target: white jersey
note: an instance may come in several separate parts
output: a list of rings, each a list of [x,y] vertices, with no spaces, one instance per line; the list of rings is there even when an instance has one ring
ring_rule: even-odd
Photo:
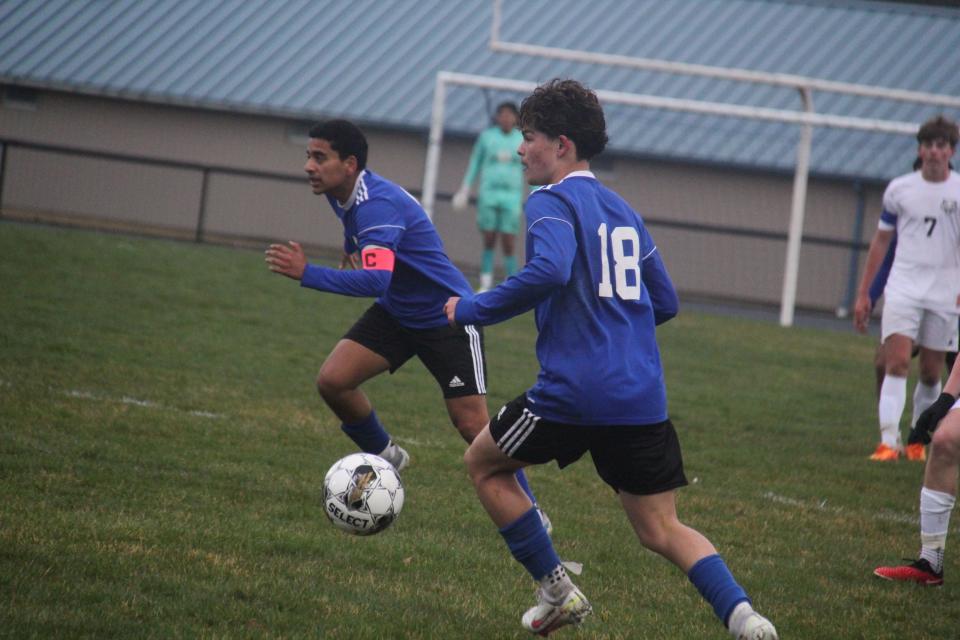
[[[933,310],[958,313],[957,299],[960,294],[960,174],[951,171],[944,182],[928,182],[918,170],[891,180],[884,194],[883,209],[879,224],[881,230],[897,230],[897,245],[894,262],[884,292],[887,299],[896,298],[905,302]]]

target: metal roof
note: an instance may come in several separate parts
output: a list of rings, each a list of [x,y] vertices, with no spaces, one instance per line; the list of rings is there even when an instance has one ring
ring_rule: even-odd
[[[0,82],[153,102],[280,115],[305,119],[343,115],[371,125],[427,130],[436,71],[442,70],[536,81],[559,76],[579,78],[594,88],[785,109],[802,108],[797,90],[500,53],[488,49],[493,3],[483,0],[0,0]],[[505,0],[501,36],[508,41],[773,72],[960,96],[960,10],[864,1],[755,0]],[[792,125],[609,105],[607,111],[612,151],[645,156],[780,171],[792,171],[800,129]],[[909,136],[816,129],[810,167],[813,174],[884,180],[908,170],[916,150]],[[813,99],[817,112],[917,122],[943,110],[956,119],[960,114],[933,106],[816,92]],[[451,90],[447,103],[448,131],[472,135],[488,124],[488,105],[516,95],[483,95],[478,89]]]

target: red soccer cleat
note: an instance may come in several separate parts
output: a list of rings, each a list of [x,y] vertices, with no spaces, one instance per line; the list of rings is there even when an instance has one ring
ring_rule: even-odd
[[[906,565],[879,567],[874,570],[874,575],[887,580],[895,581],[914,582],[929,586],[939,586],[943,584],[943,572],[935,572],[927,560],[922,558]]]

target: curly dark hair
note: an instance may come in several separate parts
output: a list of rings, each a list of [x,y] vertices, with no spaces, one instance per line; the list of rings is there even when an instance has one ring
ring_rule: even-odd
[[[600,154],[604,149],[608,141],[603,110],[595,93],[577,81],[569,79],[554,79],[536,88],[533,93],[522,101],[520,111],[520,128],[538,131],[552,138],[564,135],[573,141],[576,146],[578,160],[588,160]]]
[[[920,128],[917,135],[918,142],[933,141],[940,139],[946,140],[951,147],[955,148],[960,138],[960,132],[956,123],[941,114],[926,121]]]

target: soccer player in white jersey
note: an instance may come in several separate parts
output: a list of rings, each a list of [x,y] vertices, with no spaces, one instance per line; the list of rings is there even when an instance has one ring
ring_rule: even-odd
[[[875,569],[874,574],[884,579],[912,582],[934,586],[943,584],[943,571],[944,549],[949,527],[949,519],[956,502],[960,460],[960,364],[956,360],[941,396],[919,416],[911,433],[911,439],[924,444],[931,443],[930,456],[926,463],[923,486],[920,495],[920,513],[921,549],[919,558],[912,563],[898,566],[882,566]]]
[[[709,540],[677,519],[675,491],[686,484],[678,438],[668,416],[663,372],[654,327],[675,316],[678,305],[676,293],[654,243],[641,218],[620,196],[603,186],[590,171],[589,161],[603,150],[607,141],[604,115],[596,95],[574,80],[556,80],[539,87],[522,102],[520,119],[523,138],[519,151],[528,183],[542,186],[527,199],[526,266],[493,290],[470,297],[451,297],[444,307],[452,326],[496,323],[534,308],[538,334],[536,353],[541,369],[534,386],[505,406],[469,447],[464,459],[479,498],[514,556],[539,584],[538,603],[521,617],[524,628],[544,636],[562,625],[577,624],[593,610],[583,593],[572,583],[551,542],[539,524],[536,509],[515,481],[514,472],[527,466],[556,460],[562,469],[589,451],[599,475],[617,494],[641,544],[670,560],[683,570],[735,638],[757,640],[778,638],[773,625],[753,610],[751,602]]]
[[[900,421],[906,402],[909,365],[914,344],[919,345],[919,379],[914,391],[912,423],[939,396],[945,352],[956,350],[960,309],[960,175],[950,170],[949,162],[960,137],[956,124],[941,115],[923,123],[917,135],[922,169],[893,179],[884,193],[881,217],[870,246],[855,305],[854,324],[859,331],[866,330],[872,308],[868,290],[895,232],[897,237],[896,255],[884,291],[885,301],[881,322],[881,335],[886,363],[886,373],[881,387],[878,410],[881,441],[869,459],[877,461],[896,461],[903,451],[900,434]],[[909,460],[925,460],[923,443],[908,443],[905,454]]]
[[[435,378],[441,390],[450,419],[466,441],[471,442],[487,422],[485,363],[481,330],[469,324],[455,330],[448,326],[441,306],[450,295],[462,295],[472,291],[466,279],[445,254],[440,236],[417,200],[405,190],[366,168],[368,144],[360,128],[347,120],[332,120],[314,125],[309,134],[305,169],[313,194],[324,195],[344,228],[344,252],[340,270],[308,263],[299,243],[271,244],[265,255],[270,270],[298,281],[302,287],[349,296],[378,298],[325,358],[316,381],[321,397],[342,422],[342,430],[363,451],[381,455],[401,471],[410,462],[408,453],[393,441],[359,385],[389,370],[391,374],[416,355]],[[517,477],[526,492],[533,498],[524,476]],[[550,522],[540,511],[544,526]]]

